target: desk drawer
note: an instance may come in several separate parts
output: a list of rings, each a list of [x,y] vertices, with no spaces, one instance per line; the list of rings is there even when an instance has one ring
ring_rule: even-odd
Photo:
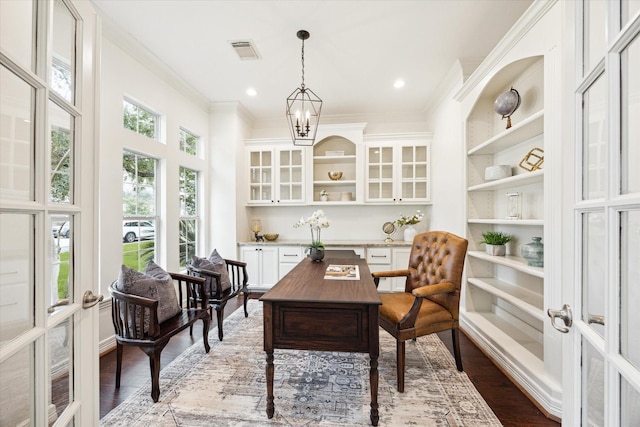
[[[381,247],[379,248],[368,248],[366,253],[367,257],[367,264],[388,264],[390,267],[391,261],[391,248],[385,248]]]

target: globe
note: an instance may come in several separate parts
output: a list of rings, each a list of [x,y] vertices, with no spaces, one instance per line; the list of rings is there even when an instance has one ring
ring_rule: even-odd
[[[494,105],[494,111],[502,116],[502,118],[507,118],[507,129],[511,127],[511,122],[510,117],[517,109],[520,105],[521,99],[518,91],[512,88],[507,92],[503,93],[495,100]]]
[[[386,222],[385,224],[384,222],[382,229],[384,233],[389,235],[393,233],[395,230],[395,226],[393,222]]]

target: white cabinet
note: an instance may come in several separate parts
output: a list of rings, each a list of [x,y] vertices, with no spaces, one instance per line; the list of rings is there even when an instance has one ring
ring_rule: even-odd
[[[265,290],[270,288],[279,280],[278,271],[279,258],[278,251],[278,247],[263,245],[257,245],[253,246],[243,246],[240,248],[241,260],[247,264],[248,281],[250,290],[259,289]]]
[[[400,248],[392,248],[392,270],[403,270],[408,268],[411,249],[411,247],[404,247]],[[395,277],[391,279],[391,292],[401,292],[405,290],[406,278],[404,277]]]
[[[470,98],[462,101],[468,110],[465,118],[466,234],[469,244],[461,304],[461,326],[493,359],[507,374],[551,413],[559,414],[560,399],[558,370],[556,363],[560,364],[558,342],[546,332],[548,320],[544,311],[546,295],[550,292],[550,284],[544,267],[531,267],[520,255],[520,248],[535,236],[545,239],[550,236],[545,231],[551,199],[545,190],[545,162],[538,170],[530,171],[520,166],[522,160],[533,150],[543,155],[552,152],[546,143],[551,137],[545,134],[545,104],[553,104],[546,88],[545,56],[533,56],[506,64]],[[512,117],[513,127],[506,129],[506,121],[493,111],[493,103],[500,94],[509,91],[513,86],[523,98],[520,107]],[[493,256],[485,253],[485,247],[481,242],[484,231],[500,231],[512,235],[513,239],[507,246],[507,256]],[[512,175],[496,179],[489,175],[485,180],[485,168],[509,164]],[[546,245],[545,264],[552,258],[553,246]],[[519,202],[514,215],[509,200],[513,194]]]
[[[301,204],[305,202],[305,160],[306,152],[304,147],[294,147],[289,143],[285,145],[281,140],[272,140],[269,145],[254,146],[255,141],[247,141],[247,161],[249,176],[249,186],[248,205],[295,204]],[[266,144],[266,140],[259,141]]]
[[[365,176],[365,201],[373,203],[422,203],[430,201],[430,142],[431,138],[429,134],[405,134],[401,135],[381,135],[369,136],[365,138],[365,163],[366,167]]]
[[[286,275],[290,271],[304,258],[303,248],[300,246],[283,246],[278,248],[279,256],[279,261],[278,278],[280,279]]]
[[[372,248],[367,248],[366,253],[366,257],[367,263],[371,272],[388,271],[393,270],[392,265],[391,248],[387,247],[374,247]],[[392,278],[384,277],[379,280],[378,291],[381,292],[388,292],[392,290]]]

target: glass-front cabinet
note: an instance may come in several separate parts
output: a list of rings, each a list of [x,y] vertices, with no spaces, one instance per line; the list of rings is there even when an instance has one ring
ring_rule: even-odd
[[[277,146],[283,141],[275,140],[268,145],[249,146],[247,150],[249,179],[249,187],[248,204],[254,205],[269,204],[299,204],[305,202],[304,178],[305,174],[305,148],[288,145]],[[260,140],[265,145],[268,141]]]
[[[430,201],[430,134],[408,134],[404,135],[378,135],[365,138],[366,172],[365,201],[372,203],[407,203],[426,202]]]

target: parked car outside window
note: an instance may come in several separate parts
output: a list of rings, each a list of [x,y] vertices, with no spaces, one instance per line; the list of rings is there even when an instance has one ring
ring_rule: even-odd
[[[62,224],[56,224],[52,225],[52,233],[54,238],[69,238],[69,223],[70,222],[66,221]]]
[[[148,221],[123,221],[123,241],[127,243],[133,242],[137,240],[153,240],[155,236],[155,228],[152,222]]]

